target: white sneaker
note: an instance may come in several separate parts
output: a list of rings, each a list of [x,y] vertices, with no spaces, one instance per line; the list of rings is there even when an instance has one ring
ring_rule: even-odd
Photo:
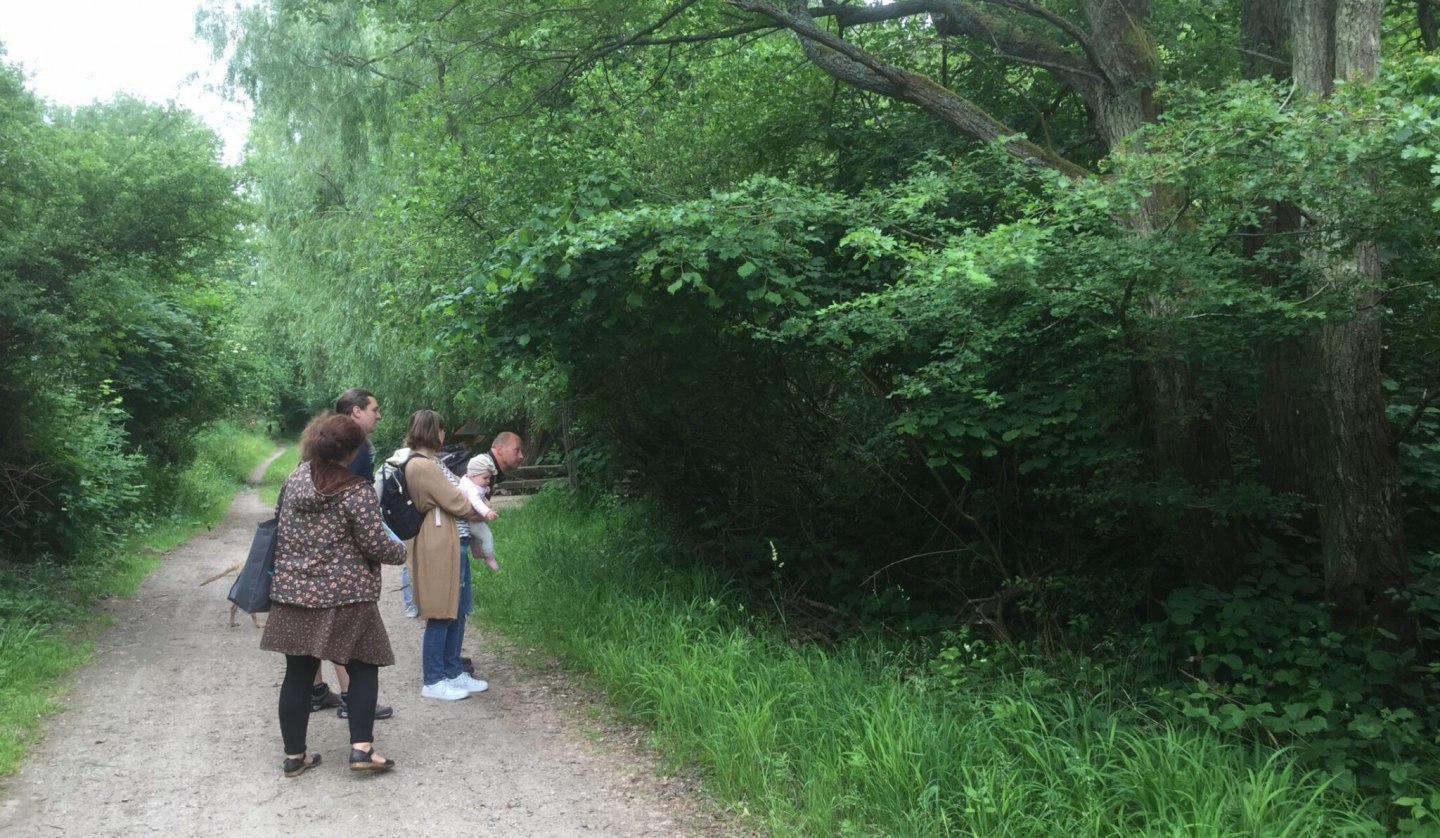
[[[407,618],[418,618],[418,607],[414,605],[405,606],[404,613]]]
[[[470,694],[468,690],[453,685],[451,681],[440,681],[433,684],[423,685],[421,693],[422,697],[446,700],[459,700],[468,698]]]
[[[483,680],[476,679],[467,673],[462,672],[461,674],[443,683],[458,689],[465,690],[467,694],[482,692],[488,690],[488,683]]]

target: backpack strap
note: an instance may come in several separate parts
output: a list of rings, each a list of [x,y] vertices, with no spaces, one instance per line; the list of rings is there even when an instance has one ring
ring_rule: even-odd
[[[278,520],[280,516],[288,480],[283,482],[277,498],[277,503],[275,509],[274,517]]]
[[[417,458],[423,458],[428,459],[425,455],[418,453],[412,451],[408,456],[404,462],[400,464],[399,468],[403,477],[410,463]]]
[[[413,460],[418,458],[425,459],[431,459],[425,455],[418,453],[412,451],[407,458],[399,467],[401,479],[404,486],[406,495],[413,505],[414,501],[413,493],[409,486],[407,470],[409,465]],[[429,510],[420,510],[417,503],[416,509],[422,512],[426,512]]]

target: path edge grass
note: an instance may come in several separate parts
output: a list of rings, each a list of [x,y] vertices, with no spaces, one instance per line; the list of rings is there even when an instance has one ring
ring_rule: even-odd
[[[1290,754],[1227,740],[1127,699],[1122,688],[1079,694],[1035,671],[1023,679],[956,691],[884,644],[859,641],[832,648],[792,641],[772,617],[757,614],[698,557],[684,555],[642,511],[607,498],[582,498],[563,491],[544,492],[493,524],[502,573],[477,572],[474,619],[523,651],[520,661],[556,661],[585,685],[601,690],[622,723],[644,726],[667,771],[699,776],[713,803],[776,835],[1115,835],[1142,834],[1322,836],[1386,834],[1358,797],[1334,789],[1328,778],[1295,766]]]

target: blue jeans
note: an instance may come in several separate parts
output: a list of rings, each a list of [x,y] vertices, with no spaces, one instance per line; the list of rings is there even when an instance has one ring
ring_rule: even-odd
[[[414,607],[414,601],[412,588],[407,564],[402,566],[401,576],[402,586],[402,594],[404,607],[408,610]]]
[[[460,593],[456,619],[427,619],[422,640],[422,669],[423,683],[427,685],[456,677],[462,673],[461,652],[466,621],[471,606],[470,565],[468,551],[468,541],[462,539],[460,550]]]

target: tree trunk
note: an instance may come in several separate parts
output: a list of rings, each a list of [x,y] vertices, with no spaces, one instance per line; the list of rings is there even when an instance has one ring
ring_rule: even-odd
[[[1335,0],[1293,0],[1291,20],[1293,61],[1292,72],[1297,87],[1309,95],[1323,98],[1330,94],[1335,76],[1334,45]]]
[[[1186,584],[1212,584],[1225,588],[1235,581],[1242,567],[1245,539],[1238,522],[1217,517],[1211,511],[1204,495],[1216,491],[1218,485],[1234,474],[1228,436],[1215,408],[1196,387],[1197,374],[1191,365],[1178,359],[1153,359],[1146,368],[1146,417],[1153,429],[1152,444],[1160,474],[1178,481],[1193,499],[1181,510],[1176,526],[1176,547],[1182,573]]]
[[[1390,588],[1403,588],[1410,578],[1405,554],[1397,462],[1384,409],[1380,374],[1381,326],[1378,309],[1379,258],[1373,243],[1358,246],[1353,263],[1327,269],[1327,281],[1351,284],[1354,304],[1361,312],[1355,319],[1323,326],[1315,344],[1316,364],[1323,388],[1314,422],[1315,478],[1328,590],[1343,619],[1352,623],[1378,616],[1386,627],[1400,634],[1401,618],[1385,593]]]
[[[1311,502],[1315,497],[1309,423],[1310,402],[1305,397],[1314,387],[1313,375],[1308,372],[1311,360],[1301,340],[1285,338],[1260,347],[1263,381],[1263,389],[1257,415],[1257,440],[1262,483],[1273,492],[1297,495]],[[1319,526],[1312,513],[1307,513],[1305,530],[1312,532]],[[1259,281],[1274,281],[1272,273]]]
[[[1315,414],[1310,424],[1315,466],[1314,474],[1328,591],[1343,623],[1360,623],[1375,619],[1397,634],[1406,635],[1404,615],[1384,592],[1407,584],[1410,570],[1405,556],[1397,457],[1385,415],[1381,383],[1381,268],[1375,244],[1361,241],[1350,254],[1334,254],[1327,247],[1322,235],[1309,255],[1315,277],[1315,292],[1343,300],[1350,318],[1328,320],[1313,341]],[[1380,26],[1384,0],[1294,0],[1293,18],[1296,82],[1302,92],[1315,97],[1329,96],[1335,77],[1358,82],[1372,80],[1378,70]]]
[[[1436,51],[1440,46],[1440,24],[1438,24],[1435,9],[1431,4],[1430,0],[1415,0],[1417,9],[1417,25],[1420,32],[1423,48],[1428,52]]]
[[[1242,76],[1247,79],[1271,78],[1281,80],[1289,78],[1291,74],[1288,46],[1290,30],[1290,0],[1245,0],[1241,10]]]
[[[1155,462],[1162,475],[1177,480],[1195,499],[1180,512],[1175,535],[1181,570],[1188,584],[1208,583],[1227,588],[1240,572],[1245,540],[1236,521],[1215,517],[1203,497],[1233,475],[1230,446],[1219,407],[1198,390],[1196,370],[1184,360],[1160,357],[1148,361],[1144,376],[1146,421],[1150,424]],[[1089,0],[1084,5],[1095,36],[1096,51],[1112,84],[1088,91],[1087,99],[1094,115],[1096,129],[1110,149],[1121,147],[1145,124],[1157,118],[1149,84],[1159,73],[1158,56],[1148,35],[1149,2],[1119,4]],[[1141,211],[1129,219],[1136,236],[1149,236],[1157,227],[1157,219],[1169,216],[1177,197],[1159,190],[1143,201]],[[1155,297],[1145,300],[1146,315],[1162,323],[1178,315],[1179,307],[1175,300]]]

